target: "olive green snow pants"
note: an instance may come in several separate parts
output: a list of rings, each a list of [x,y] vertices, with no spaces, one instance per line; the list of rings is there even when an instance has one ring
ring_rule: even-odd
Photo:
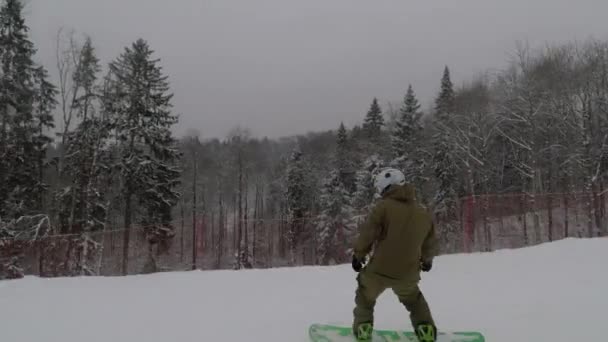
[[[414,329],[419,323],[435,324],[427,302],[419,288],[418,282],[395,280],[364,270],[357,277],[358,286],[356,291],[353,328],[355,332],[360,323],[373,323],[374,308],[378,297],[388,288],[392,289],[395,294],[410,314],[410,320]]]

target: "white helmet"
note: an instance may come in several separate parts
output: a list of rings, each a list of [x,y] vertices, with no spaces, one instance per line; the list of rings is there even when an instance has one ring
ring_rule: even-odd
[[[394,184],[401,185],[405,184],[405,178],[404,174],[400,171],[396,169],[392,168],[387,168],[380,171],[375,177],[374,184],[378,192],[378,193],[382,194],[389,186]]]

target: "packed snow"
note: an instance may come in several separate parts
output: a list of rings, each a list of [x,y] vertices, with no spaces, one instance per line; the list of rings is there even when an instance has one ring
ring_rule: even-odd
[[[308,341],[307,328],[313,322],[351,324],[356,275],[348,265],[325,267],[311,267],[239,271],[198,271],[109,278],[87,277],[48,279],[29,277],[19,280],[0,282],[0,341],[15,342],[61,341],[66,342],[266,341]],[[480,330],[490,342],[537,341],[605,341],[605,326],[608,307],[608,274],[605,262],[608,258],[608,238],[591,239],[570,239],[517,250],[503,250],[491,253],[441,256],[436,260],[433,271],[423,274],[421,285],[441,330]],[[396,300],[392,292],[388,291],[379,299],[376,311],[376,324],[379,328],[396,329],[411,328],[406,311]]]

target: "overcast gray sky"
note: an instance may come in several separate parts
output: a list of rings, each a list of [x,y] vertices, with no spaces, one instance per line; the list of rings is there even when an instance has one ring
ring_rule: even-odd
[[[145,38],[161,59],[174,93],[174,108],[182,116],[175,133],[181,135],[191,128],[199,130],[203,138],[222,137],[235,125],[248,126],[254,135],[276,137],[335,127],[343,120],[349,127],[361,120],[375,95],[384,106],[388,101],[399,101],[410,82],[425,106],[429,104],[437,90],[444,65],[449,65],[455,84],[468,80],[477,72],[504,66],[517,40],[527,40],[533,45],[567,40],[604,39],[608,38],[608,0],[250,0],[27,0],[27,21],[39,51],[38,60],[56,75],[54,49],[56,32],[62,25],[90,35],[105,66],[137,38]]]

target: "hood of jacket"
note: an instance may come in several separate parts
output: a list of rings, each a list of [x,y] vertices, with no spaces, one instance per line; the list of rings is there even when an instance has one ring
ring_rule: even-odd
[[[383,195],[383,198],[388,198],[403,202],[413,202],[415,199],[415,188],[409,184],[403,185],[391,185]]]

